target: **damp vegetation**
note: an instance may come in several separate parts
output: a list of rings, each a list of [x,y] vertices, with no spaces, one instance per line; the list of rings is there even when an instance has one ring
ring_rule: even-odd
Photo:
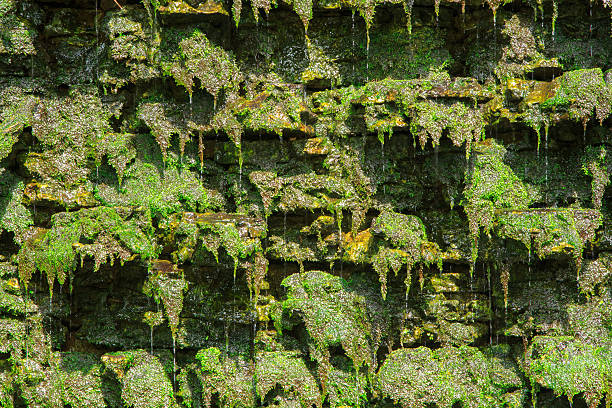
[[[171,408],[329,408],[608,407],[612,398],[612,252],[609,151],[612,138],[612,2],[567,0],[403,0],[203,0],[85,1],[0,0],[0,407]]]

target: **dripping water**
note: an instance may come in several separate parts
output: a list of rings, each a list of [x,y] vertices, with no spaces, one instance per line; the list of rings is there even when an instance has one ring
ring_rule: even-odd
[[[98,15],[98,0],[94,0],[95,4],[94,27],[95,25],[96,41],[95,55],[96,65],[96,81],[98,80],[99,76],[99,62],[98,58],[99,36]]]
[[[352,46],[351,50],[352,56],[351,67],[352,65],[352,73],[353,83],[355,80],[355,11],[356,10],[352,9],[352,26],[351,30]]]
[[[489,312],[489,338],[490,346],[492,346],[492,335],[493,331],[492,322],[493,319],[492,300],[491,275],[491,272],[490,265],[488,265],[487,270],[488,290]]]
[[[593,55],[592,42],[591,44],[592,34],[592,26],[593,28],[592,19],[592,4],[593,0],[589,0],[589,54],[591,58]]]
[[[173,334],[172,338],[173,350],[173,387],[176,388],[176,350],[175,341],[175,337]]]
[[[545,200],[547,200],[548,188],[548,137],[549,127],[547,123],[545,126],[545,183],[546,189]]]
[[[286,245],[287,244],[286,237],[286,225],[287,215],[286,210],[283,214],[283,241],[285,244]],[[287,264],[286,257],[283,257],[283,276],[284,278],[287,274]]]
[[[369,50],[370,44],[369,27],[367,27],[366,30],[367,39],[366,40],[366,82],[369,82]]]

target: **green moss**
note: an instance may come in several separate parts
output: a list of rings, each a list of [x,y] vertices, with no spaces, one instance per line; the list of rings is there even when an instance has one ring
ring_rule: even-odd
[[[222,48],[212,44],[204,34],[197,30],[188,37],[181,40],[178,46],[178,52],[173,56],[172,61],[162,62],[162,66],[165,75],[172,76],[178,84],[184,87],[191,96],[193,92],[195,78],[200,81],[200,87],[210,93],[216,99],[220,90],[229,90],[236,91],[242,76],[232,56]]]
[[[28,228],[33,224],[33,220],[32,216],[26,207],[22,204],[24,184],[21,180],[12,173],[4,169],[0,169],[0,230],[5,230],[14,233],[14,238],[15,242],[20,243],[23,241],[24,235]]]
[[[76,352],[68,352],[66,353],[57,353],[51,361],[51,382],[53,385],[53,391],[58,393],[63,403],[72,406],[77,406],[87,408],[102,408],[106,407],[103,394],[102,377],[103,368],[96,356],[91,354]]]
[[[184,292],[187,291],[188,285],[183,275],[182,270],[178,270],[175,265],[171,265],[166,261],[158,261],[154,265],[161,265],[164,267],[154,268],[149,275],[147,280],[143,286],[143,292],[147,295],[154,298],[156,302],[162,303],[170,326],[173,338],[176,338],[179,323],[179,319],[183,306]]]
[[[526,353],[525,372],[532,382],[552,389],[556,395],[565,395],[571,402],[576,394],[583,393],[588,406],[597,406],[600,402],[610,391],[610,378],[612,378],[612,349],[609,345],[605,346],[596,346],[572,337],[560,336],[562,337],[536,336]]]
[[[477,144],[474,149],[475,153],[473,164],[466,173],[466,186],[464,190],[465,203],[464,208],[468,216],[470,233],[472,244],[472,263],[477,259],[478,239],[481,226],[488,235],[495,221],[495,209],[525,209],[538,198],[537,191],[532,187],[522,182],[509,166],[504,163],[505,148],[491,138]]]
[[[148,209],[153,217],[166,217],[175,212],[184,210],[201,211],[212,208],[218,208],[222,203],[218,196],[213,192],[204,188],[197,173],[181,163],[177,155],[168,153],[164,163],[158,149],[154,146],[150,137],[142,135],[132,138],[126,135],[125,143],[119,140],[116,146],[106,148],[112,158],[112,151],[119,151],[117,158],[114,162],[118,169],[117,175],[122,181],[120,185],[115,183],[114,176],[107,179],[105,183],[97,185],[96,196],[104,205],[119,206],[133,206]],[[133,144],[141,146],[137,158],[131,161]],[[123,171],[119,170],[127,163]]]
[[[412,135],[418,139],[423,149],[430,138],[434,146],[438,146],[444,131],[448,131],[448,136],[456,146],[461,146],[464,142],[466,145],[466,155],[469,157],[472,142],[480,140],[484,137],[484,121],[481,111],[458,102],[451,105],[447,105],[442,103],[428,100],[415,104],[410,127]]]
[[[126,405],[135,408],[176,408],[172,386],[159,359],[142,350],[106,353],[102,358],[106,368],[114,372],[121,384],[121,398]]]
[[[600,123],[604,120],[609,117],[612,110],[612,92],[609,85],[605,82],[603,74],[600,68],[569,71],[555,80],[558,84],[558,89],[554,96],[548,99],[542,103],[542,108],[557,110],[564,108],[568,110],[570,117],[575,120],[580,121],[584,124],[594,115]]]
[[[161,148],[162,154],[165,158],[171,143],[171,135],[178,135],[180,141],[181,151],[183,154],[185,143],[190,139],[184,123],[179,123],[167,112],[176,109],[164,103],[156,102],[154,103],[144,103],[139,106],[137,114],[139,119],[143,120],[150,129],[152,134]]]
[[[255,405],[255,397],[253,387],[253,369],[249,362],[239,357],[233,358],[225,357],[221,358],[221,352],[214,347],[198,351],[196,358],[200,363],[198,370],[198,376],[202,385],[202,392],[205,406],[210,406],[212,401],[212,395],[217,393],[221,406],[231,408],[247,408]]]
[[[18,16],[17,9],[18,1],[6,0],[3,5],[0,14],[0,55],[7,54],[10,56],[16,56],[20,55],[27,56],[35,55],[37,53],[35,48],[36,32],[34,27],[29,26],[28,22]]]
[[[365,298],[348,289],[345,282],[340,278],[321,271],[311,271],[304,273],[291,275],[283,280],[282,285],[287,288],[287,300],[282,302],[282,309],[290,313],[298,313],[303,320],[310,336],[314,341],[317,352],[312,357],[317,360],[323,373],[329,372],[330,367],[329,358],[329,346],[341,345],[347,355],[352,361],[356,369],[364,365],[373,370],[375,363],[372,352],[374,347],[371,335],[371,329],[366,307]],[[275,321],[275,325],[280,329],[281,321]],[[322,381],[325,382],[325,374]]]
[[[367,396],[366,387],[367,385],[366,376],[362,374],[356,376],[354,372],[332,368],[329,374],[327,384],[328,398],[329,404],[331,408],[348,407],[357,407],[367,405]]]
[[[33,121],[32,115],[34,106],[39,99],[31,95],[26,95],[23,90],[17,87],[5,87],[0,93],[0,132],[0,161],[7,157],[10,153],[14,144],[17,142],[20,132],[26,127],[32,125]]]
[[[106,207],[98,207],[90,209],[84,209],[73,212],[53,214],[51,221],[51,227],[43,236],[39,236],[34,247],[26,245],[21,248],[19,256],[25,260],[29,258],[30,262],[20,262],[19,266],[21,279],[27,283],[32,273],[34,268],[46,274],[51,291],[56,278],[61,285],[65,282],[66,277],[76,269],[76,256],[81,254],[81,259],[86,255],[93,256],[97,268],[102,264],[117,258],[122,262],[127,261],[131,254],[139,255],[143,259],[149,259],[155,256],[156,250],[153,241],[142,228],[137,215],[130,218],[131,214],[122,210]]]
[[[607,150],[603,145],[598,149],[591,146],[587,146],[582,167],[584,174],[592,177],[591,185],[592,191],[592,201],[594,209],[601,209],[603,196],[605,191],[605,189],[610,182],[609,171],[607,160]]]
[[[439,249],[435,244],[428,243],[424,225],[421,220],[415,216],[401,214],[390,211],[383,211],[372,223],[372,232],[381,233],[392,247],[381,246],[378,251],[372,258],[372,265],[380,277],[382,297],[386,299],[387,285],[387,277],[389,270],[393,270],[396,276],[403,264],[407,266],[406,290],[410,290],[412,266],[421,261],[427,265],[434,263],[442,264],[438,257]]]
[[[541,259],[553,254],[568,251],[573,255],[579,270],[581,265],[583,249],[586,243],[594,238],[595,231],[601,224],[602,220],[600,212],[596,210],[564,209],[535,209],[520,211],[501,211],[497,213],[498,235],[504,238],[511,238],[522,242],[531,252],[533,242],[536,252]]]
[[[434,350],[424,347],[413,349],[400,349],[390,353],[378,372],[377,380],[382,395],[405,407],[424,407],[434,404],[439,407],[451,408],[456,402],[465,407],[496,407],[508,402],[506,393],[523,385],[516,369],[506,368],[509,362],[499,357],[488,357],[474,347],[446,347]],[[511,406],[522,406],[522,400]]]
[[[289,351],[275,351],[273,352],[261,352],[256,355],[255,362],[255,369],[256,391],[262,403],[268,394],[278,386],[280,386],[285,395],[292,397],[298,400],[301,407],[306,408],[315,405],[320,408],[322,404],[322,397],[318,386],[312,374],[308,369],[304,361],[297,352]]]
[[[308,67],[302,72],[302,82],[307,83],[314,81],[329,81],[332,86],[337,86],[342,81],[337,64],[325,54],[325,50],[317,44],[311,41],[307,36],[306,41],[309,63]]]

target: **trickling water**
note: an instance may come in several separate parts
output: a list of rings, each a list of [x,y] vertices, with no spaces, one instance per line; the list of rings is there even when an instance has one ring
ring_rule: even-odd
[[[153,355],[153,325],[150,325],[150,345],[151,355]]]
[[[548,186],[548,135],[549,127],[546,123],[545,128],[545,179],[546,193],[545,200],[547,200]]]
[[[488,290],[489,312],[489,338],[490,346],[492,346],[492,334],[493,330],[492,325],[493,316],[492,303],[492,297],[491,278],[491,274],[490,265],[488,265],[487,270]]]
[[[589,0],[589,53],[591,58],[593,55],[592,45],[591,41],[592,37],[592,0]]]
[[[173,334],[172,338],[173,348],[173,386],[175,389],[176,385],[176,353],[175,338]]]
[[[366,28],[366,33],[367,37],[366,42],[366,82],[369,82],[369,49],[370,43],[369,28]]]
[[[352,45],[351,49],[352,57],[351,63],[353,83],[354,82],[355,74],[355,22],[355,11],[353,8],[352,13],[352,27],[351,29]]]

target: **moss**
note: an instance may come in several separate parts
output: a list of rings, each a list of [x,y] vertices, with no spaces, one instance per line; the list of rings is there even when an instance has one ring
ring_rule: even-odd
[[[580,290],[588,294],[595,294],[597,289],[609,279],[612,274],[612,263],[611,254],[607,253],[601,253],[597,259],[586,261],[583,265],[579,275],[578,281]]]
[[[17,11],[18,1],[10,1],[8,0],[4,2],[0,16],[0,54],[7,54],[14,57],[18,55],[29,56],[37,54],[35,47],[36,33],[34,27],[29,26],[27,21],[19,17]]]
[[[171,61],[163,62],[162,66],[165,74],[173,77],[178,84],[184,87],[191,96],[193,92],[195,78],[200,81],[200,87],[212,95],[216,101],[219,91],[224,90],[236,91],[242,76],[232,56],[223,49],[211,43],[205,35],[196,29],[190,36],[181,40],[178,46],[178,51],[173,57]]]
[[[327,385],[328,399],[330,407],[337,408],[344,406],[354,407],[367,406],[368,399],[366,390],[367,386],[366,376],[362,374],[357,375],[347,370],[341,370],[334,367],[329,374]]]
[[[307,36],[306,41],[309,63],[308,67],[302,72],[302,81],[305,83],[309,83],[313,81],[329,81],[333,87],[338,85],[342,80],[338,67],[330,58],[326,56],[325,51],[321,46],[311,41]]]
[[[498,235],[504,238],[511,238],[522,242],[531,252],[533,242],[536,252],[541,259],[553,254],[569,251],[573,256],[580,271],[583,250],[586,243],[593,239],[595,231],[602,223],[601,214],[596,210],[564,209],[535,209],[520,211],[501,211],[497,213]]]
[[[591,185],[592,193],[592,201],[594,209],[601,209],[603,196],[606,188],[610,181],[607,159],[607,150],[603,145],[598,149],[591,146],[588,146],[585,153],[585,157],[582,167],[584,174],[592,177]]]
[[[378,384],[383,396],[390,398],[404,407],[423,407],[433,404],[439,407],[452,407],[456,402],[465,407],[492,407],[504,405],[507,392],[523,385],[517,371],[506,368],[509,362],[499,357],[488,357],[474,347],[445,347],[434,350],[424,347],[414,349],[400,349],[390,353],[381,367],[377,375]]]
[[[364,365],[373,370],[375,363],[372,352],[374,348],[366,305],[365,298],[348,289],[342,279],[321,271],[312,271],[304,273],[291,275],[283,280],[282,285],[287,288],[287,300],[282,302],[282,309],[292,313],[297,313],[303,319],[310,337],[314,340],[317,352],[313,357],[319,362],[321,373],[328,373],[330,368],[329,357],[329,347],[336,345],[341,345],[347,355],[352,361],[356,369]],[[275,325],[280,329],[281,321],[275,321]],[[325,374],[322,381],[325,382]]]
[[[415,104],[411,125],[411,132],[416,139],[417,137],[423,149],[430,138],[434,147],[437,146],[444,131],[448,131],[448,136],[456,146],[461,146],[464,142],[466,146],[466,155],[469,157],[472,142],[477,141],[484,137],[484,121],[480,110],[469,107],[462,103],[455,103],[449,106],[438,102],[428,100]]]
[[[139,106],[137,115],[139,119],[143,120],[150,129],[161,149],[163,157],[166,158],[167,151],[170,146],[172,135],[178,135],[180,141],[181,153],[183,153],[185,144],[189,139],[189,135],[185,128],[184,123],[178,123],[167,113],[173,108],[166,104],[157,102],[153,103],[144,103]]]
[[[77,406],[87,408],[102,408],[106,407],[103,394],[102,377],[103,368],[96,356],[91,354],[76,352],[69,352],[65,353],[57,353],[51,361],[51,380],[53,391],[58,393],[63,403],[72,406]]]
[[[280,386],[285,395],[291,396],[298,400],[302,408],[306,408],[315,405],[320,408],[322,404],[322,397],[318,386],[312,374],[308,369],[303,359],[296,352],[290,351],[274,351],[272,352],[261,352],[256,355],[255,360],[255,369],[256,391],[262,403],[266,397],[275,387]]]
[[[11,152],[13,146],[17,141],[21,131],[26,127],[32,125],[33,121],[33,109],[38,100],[35,96],[25,94],[22,88],[16,87],[5,87],[0,93],[0,129],[0,161],[7,157]]]
[[[610,389],[610,378],[612,378],[612,350],[609,345],[605,346],[596,346],[571,337],[562,336],[560,337],[536,336],[526,353],[525,372],[532,382],[552,389],[556,395],[565,395],[571,402],[576,394],[583,393],[588,406],[597,406]]]
[[[106,367],[114,373],[121,384],[121,398],[126,405],[136,408],[170,408],[176,407],[172,386],[159,359],[142,350],[108,353],[102,356],[102,360]]]
[[[106,207],[97,207],[90,209],[85,209],[73,212],[54,214],[51,221],[51,228],[41,236],[36,237],[37,242],[33,247],[28,245],[22,247],[19,254],[20,258],[28,261],[20,263],[20,275],[27,285],[34,268],[46,274],[50,291],[56,278],[61,285],[65,282],[66,277],[72,274],[76,267],[76,255],[93,255],[96,268],[108,260],[112,261],[116,256],[123,262],[127,260],[131,254],[137,254],[143,259],[149,259],[153,257],[156,251],[153,241],[142,229],[137,216],[130,218],[130,212],[122,217],[117,209]]]
[[[26,207],[22,204],[24,184],[21,180],[12,173],[4,169],[0,169],[0,230],[5,230],[13,233],[15,242],[22,243],[25,232],[33,224],[33,220],[32,216]]]
[[[495,221],[495,210],[504,208],[513,209],[525,209],[538,198],[537,191],[532,187],[522,182],[509,166],[504,163],[505,148],[492,139],[488,139],[475,145],[475,155],[472,165],[466,173],[466,186],[464,190],[465,203],[464,207],[468,216],[470,233],[472,244],[472,262],[476,261],[478,245],[478,240],[481,226],[488,235]]]
[[[183,306],[184,292],[187,291],[188,285],[183,275],[183,272],[167,261],[155,261],[152,270],[147,280],[143,286],[143,292],[147,295],[154,298],[156,302],[162,302],[170,326],[173,338],[176,338],[179,324],[179,319]]]
[[[416,263],[421,262],[427,265],[434,263],[441,265],[438,246],[429,244],[423,223],[418,217],[396,213],[391,211],[383,211],[372,223],[372,232],[383,235],[392,248],[382,245],[372,259],[372,265],[380,277],[382,297],[386,299],[387,285],[387,277],[389,270],[393,270],[396,276],[403,264],[407,266],[406,291],[409,291],[411,283],[411,270]]]
[[[299,243],[290,241],[278,236],[270,236],[270,244],[268,248],[266,248],[266,253],[285,261],[296,262],[299,264],[300,271],[304,272],[304,262],[307,261],[313,262],[318,259],[313,249],[299,244]]]
[[[114,176],[106,178],[106,183],[98,184],[96,191],[96,198],[103,204],[113,206],[129,206],[142,207],[149,210],[153,217],[166,217],[175,212],[184,210],[195,211],[201,211],[217,208],[223,204],[217,193],[203,187],[198,174],[186,166],[181,164],[178,156],[168,153],[164,164],[158,150],[153,145],[149,137],[142,135],[133,138],[124,145],[118,141],[118,150],[125,152],[125,156],[119,156],[117,167],[121,168],[123,160],[129,160],[131,156],[130,147],[133,143],[142,147],[136,159],[130,161],[123,172],[121,185],[115,183]]]
[[[542,103],[542,109],[567,109],[571,118],[584,124],[593,116],[601,123],[604,120],[609,117],[612,110],[612,92],[606,83],[602,72],[600,68],[569,71],[554,80],[560,85],[555,95]]]
[[[217,394],[221,406],[232,408],[238,408],[242,407],[247,408],[255,405],[255,397],[253,387],[253,368],[248,362],[239,357],[233,358],[225,357],[221,357],[221,352],[214,347],[198,351],[196,358],[200,363],[200,367],[198,367],[198,376],[202,385],[202,392],[205,406],[210,408],[213,394]]]

